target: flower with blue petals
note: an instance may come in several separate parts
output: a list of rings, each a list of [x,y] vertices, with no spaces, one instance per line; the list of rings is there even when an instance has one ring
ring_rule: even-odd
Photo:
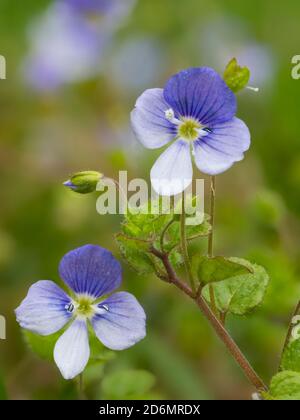
[[[199,170],[210,175],[217,175],[229,169],[234,163],[243,159],[244,153],[250,146],[250,133],[244,122],[235,117],[237,107],[236,97],[216,71],[210,68],[204,67],[184,70],[170,78],[164,89],[154,89],[146,90],[138,99],[131,115],[132,126],[138,140],[147,148],[154,149],[162,147],[169,143],[173,142],[162,154],[155,163],[151,171],[151,180],[154,190],[161,195],[175,195],[182,192],[191,184],[193,177],[192,154]]]
[[[88,323],[90,323],[98,339],[108,348],[114,350],[122,350],[130,347],[145,337],[145,312],[134,296],[126,292],[111,293],[120,286],[122,274],[120,264],[109,251],[98,246],[87,245],[70,252],[64,256],[59,266],[59,272],[62,279],[72,292],[72,298],[52,281],[46,280],[39,281],[31,286],[26,297],[16,311],[17,320],[21,327],[38,334],[46,336],[57,332],[69,324],[56,343],[54,350],[54,359],[64,379],[72,379],[84,370],[89,360],[90,352],[88,333]],[[103,297],[112,294],[108,297]]]

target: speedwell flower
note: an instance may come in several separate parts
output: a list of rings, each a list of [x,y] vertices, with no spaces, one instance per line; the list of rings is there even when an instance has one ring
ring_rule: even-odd
[[[235,117],[237,105],[235,95],[227,86],[221,77],[211,68],[203,67],[185,70],[171,77],[163,89],[154,89],[146,90],[138,99],[131,116],[133,129],[139,141],[146,147],[150,149],[159,148],[173,141],[170,147],[165,150],[153,166],[151,172],[151,180],[154,190],[160,195],[174,195],[180,193],[191,184],[193,176],[191,153],[192,152],[197,167],[204,173],[212,175],[220,174],[230,168],[234,163],[243,159],[244,153],[250,147],[250,133],[244,122]]]
[[[133,295],[125,292],[119,292],[103,299],[104,295],[110,294],[121,285],[121,266],[109,251],[98,246],[87,245],[70,252],[64,256],[59,266],[59,272],[62,279],[72,291],[72,297],[67,294],[52,281],[45,280],[39,281],[31,286],[27,296],[16,310],[16,317],[21,327],[38,334],[45,336],[55,333],[69,323],[69,325],[57,341],[54,350],[54,359],[64,378],[72,379],[83,371],[89,360],[90,352],[88,334],[88,322],[90,322],[97,337],[105,346],[113,350],[123,350],[133,345],[145,337],[145,312]]]

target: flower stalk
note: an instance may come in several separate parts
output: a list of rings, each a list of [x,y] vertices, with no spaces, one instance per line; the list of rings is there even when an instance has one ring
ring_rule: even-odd
[[[211,178],[210,176],[210,217],[211,231],[208,238],[208,255],[209,257],[213,257],[213,248],[214,234],[215,214],[215,209],[216,189],[216,176],[212,176]]]
[[[213,256],[214,233],[215,215],[215,211],[216,189],[216,176],[211,176],[210,179],[210,215],[211,231],[208,238],[208,255],[211,259]],[[215,297],[214,289],[212,284],[209,284],[209,288],[210,300],[211,308],[214,314],[218,313],[216,304]]]
[[[195,281],[192,270],[188,252],[188,249],[186,233],[186,225],[185,204],[185,196],[183,192],[182,197],[182,202],[181,223],[181,245],[182,253],[186,270],[191,286],[193,292],[194,294],[196,290]]]

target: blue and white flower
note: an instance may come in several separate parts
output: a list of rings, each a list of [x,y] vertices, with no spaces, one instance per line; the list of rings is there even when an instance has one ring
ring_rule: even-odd
[[[26,297],[16,311],[17,320],[22,328],[44,336],[50,335],[57,332],[69,324],[56,343],[54,350],[54,359],[64,379],[72,379],[84,370],[89,360],[90,352],[88,333],[88,323],[90,323],[98,339],[108,348],[114,350],[122,350],[130,347],[145,337],[145,321],[146,317],[143,309],[134,296],[125,292],[118,292],[104,298],[120,286],[122,274],[120,264],[109,251],[98,246],[87,245],[70,252],[64,256],[59,266],[59,272],[62,279],[72,292],[72,296],[69,295],[53,282],[48,280],[39,281],[31,286]]]
[[[217,72],[210,68],[204,67],[185,70],[171,77],[164,89],[154,89],[146,90],[138,99],[131,115],[132,126],[138,140],[147,148],[154,149],[162,147],[169,143],[173,142],[162,154],[155,163],[151,171],[151,180],[154,190],[161,195],[174,195],[180,193],[191,184],[193,177],[193,171],[191,153],[199,170],[210,175],[217,175],[229,169],[234,163],[243,159],[244,153],[250,146],[250,133],[244,122],[235,117],[237,107],[235,95],[227,86]]]

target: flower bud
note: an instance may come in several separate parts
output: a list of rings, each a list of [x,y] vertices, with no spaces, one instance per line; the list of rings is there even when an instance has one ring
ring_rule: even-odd
[[[246,67],[241,67],[238,63],[235,57],[227,64],[227,66],[224,73],[224,80],[230,89],[235,93],[245,88],[246,88],[250,78],[250,72],[248,68]]]
[[[96,188],[99,181],[103,176],[104,175],[96,171],[81,171],[83,172],[78,172],[72,175],[70,179],[63,183],[63,185],[80,194],[87,194],[96,191]]]

